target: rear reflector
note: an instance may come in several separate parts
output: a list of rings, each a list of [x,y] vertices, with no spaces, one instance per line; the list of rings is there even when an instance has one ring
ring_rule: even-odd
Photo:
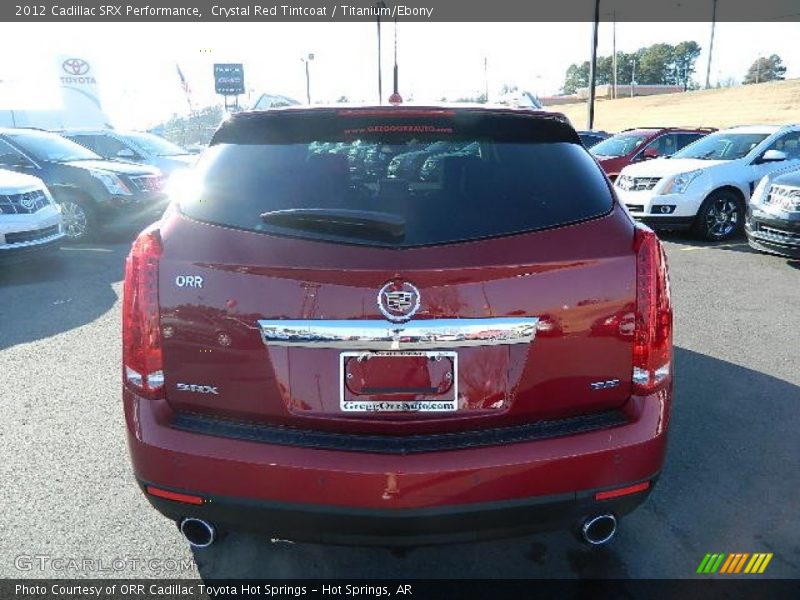
[[[167,490],[148,485],[145,489],[147,493],[154,496],[178,502],[197,505],[203,504],[205,501],[204,497],[180,493]]]
[[[621,488],[599,492],[595,493],[595,500],[604,500],[632,494],[647,490],[650,486],[650,482],[646,481],[641,483]]]

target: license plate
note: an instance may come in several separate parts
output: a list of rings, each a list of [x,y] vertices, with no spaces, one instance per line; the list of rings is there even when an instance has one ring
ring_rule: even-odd
[[[449,412],[457,410],[458,386],[457,351],[381,351],[377,352],[341,352],[340,357],[340,409],[344,412]]]

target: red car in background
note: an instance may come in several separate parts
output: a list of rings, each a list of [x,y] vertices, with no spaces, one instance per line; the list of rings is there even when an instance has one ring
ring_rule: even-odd
[[[669,156],[698,139],[717,130],[705,127],[693,128],[676,127],[672,128],[654,128],[641,128],[627,129],[592,146],[590,150],[610,179],[614,181],[622,169],[630,164],[654,158]]]
[[[665,255],[654,232],[634,222],[564,116],[536,110],[397,106],[353,108],[297,108],[237,113],[222,123],[209,147],[184,181],[164,218],[139,235],[127,259],[124,284],[122,393],[133,472],[151,505],[176,522],[191,545],[205,548],[225,530],[259,531],[278,539],[391,546],[474,540],[555,528],[573,528],[588,544],[603,544],[614,536],[618,518],[636,508],[651,491],[664,461],[672,395],[672,313]],[[369,142],[392,156],[441,141],[476,145],[475,153],[446,155],[431,180],[352,167],[347,149]]]

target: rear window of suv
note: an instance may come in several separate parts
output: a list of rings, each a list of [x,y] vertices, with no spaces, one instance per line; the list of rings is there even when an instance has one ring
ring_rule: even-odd
[[[359,110],[335,111],[320,110],[238,114],[220,127],[209,148],[177,191],[180,209],[188,218],[250,231],[337,242],[396,247],[410,247],[459,242],[508,235],[564,225],[604,215],[612,208],[612,197],[602,172],[582,145],[573,129],[555,117],[483,111],[365,111]],[[424,154],[407,163],[414,168],[388,169],[393,160],[411,152]]]

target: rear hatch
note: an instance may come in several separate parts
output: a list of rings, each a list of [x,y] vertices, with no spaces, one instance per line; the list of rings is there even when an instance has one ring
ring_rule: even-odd
[[[407,109],[299,110],[237,115],[220,128],[211,147],[178,189],[179,199],[162,227],[163,253],[158,271],[166,399],[175,411],[271,425],[355,433],[428,433],[517,424],[614,410],[630,397],[636,266],[631,222],[613,201],[605,179],[571,128],[556,116],[513,111]],[[395,156],[438,142],[479,144],[478,154],[444,156],[436,180],[422,180],[418,172],[389,178],[386,167]],[[382,172],[354,165],[349,147],[372,143],[382,155]]]

